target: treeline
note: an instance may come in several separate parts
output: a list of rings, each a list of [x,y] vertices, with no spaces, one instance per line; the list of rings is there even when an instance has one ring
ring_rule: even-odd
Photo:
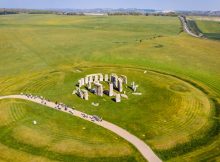
[[[175,16],[173,17],[178,16],[178,14],[174,12],[162,13],[158,12],[160,13],[154,13],[146,14],[146,15],[159,16]]]
[[[149,13],[133,12],[113,12],[111,13],[106,13],[102,15],[105,16],[103,15],[111,16],[178,16],[178,14],[174,13]],[[58,13],[58,14],[62,15],[60,14],[65,15],[71,15],[75,16],[73,15],[80,16],[85,16],[89,15],[88,13],[86,14],[82,12],[71,12],[61,13],[62,12]],[[92,16],[92,13],[91,14]]]
[[[210,12],[193,12],[188,11],[184,12],[180,11],[172,12],[147,12],[129,11],[121,11],[111,12],[107,11],[101,12],[85,12],[83,10],[79,11],[68,11],[70,12],[57,11],[51,12],[53,11],[49,11],[49,13],[54,13],[62,15],[75,15],[84,16],[89,15],[84,13],[96,13],[111,16],[124,16],[128,15],[139,16],[171,16],[176,17],[180,15],[189,15],[193,16],[193,15],[210,16],[215,16],[220,15],[220,11]]]
[[[107,13],[107,15],[112,16],[116,16],[129,15],[138,16],[143,15],[147,15],[145,13],[135,12],[114,12],[112,13]]]
[[[18,14],[19,12],[18,11],[8,10],[4,9],[0,9],[0,15],[14,14]]]
[[[54,14],[58,13],[56,11],[44,10],[39,10],[25,9],[3,9],[5,8],[1,9],[0,7],[0,15],[16,14],[26,13],[29,14]]]
[[[58,12],[60,13],[55,13],[59,15],[63,15],[76,16],[85,16],[85,14],[80,12],[66,12],[68,13]]]
[[[55,14],[58,12],[46,10],[32,10],[30,11],[26,12],[29,14]]]
[[[0,11],[0,15],[4,15],[13,14],[19,14],[17,12],[9,11]]]
[[[151,16],[149,15],[156,16],[179,16],[174,12],[165,13],[161,12],[154,12],[150,13],[134,11],[127,11],[109,12],[97,13],[95,12],[90,14],[90,12],[76,11],[69,11],[54,10],[44,10],[26,9],[8,9],[0,8],[0,15],[17,14],[23,13],[30,14],[51,14],[64,15],[77,16],[98,15],[96,16],[100,15],[117,16],[127,15],[136,16]]]

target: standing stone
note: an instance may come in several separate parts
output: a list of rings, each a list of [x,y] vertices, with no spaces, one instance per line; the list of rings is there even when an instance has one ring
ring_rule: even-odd
[[[98,88],[98,94],[99,96],[103,96],[103,85],[101,83],[100,86]]]
[[[80,89],[79,91],[79,95],[81,99],[82,98],[83,100],[84,96],[83,93]]]
[[[83,94],[83,98],[86,100],[88,100],[89,95],[88,97],[88,91],[86,90],[82,90]]]
[[[127,76],[123,75],[121,75],[122,79],[123,79],[123,83],[126,84],[127,84]]]
[[[116,75],[113,83],[116,89],[117,87],[118,89],[118,77]]]
[[[82,86],[86,83],[85,82],[84,78],[81,78],[81,84]]]
[[[112,74],[111,77],[111,81],[113,84],[114,88],[117,88],[118,86],[118,76],[116,74]]]
[[[87,87],[89,89],[93,88],[92,87],[92,86],[91,82],[88,82]]]
[[[93,81],[93,76],[89,76],[89,82],[92,83]]]
[[[136,92],[137,91],[138,85],[136,85],[134,84],[136,83],[132,82],[131,87],[134,92]]]
[[[121,95],[120,94],[116,94],[116,98],[115,101],[116,103],[121,102]]]
[[[114,94],[113,89],[113,83],[109,83],[109,96],[113,96],[113,92]]]
[[[119,78],[118,79],[118,91],[121,92],[123,91],[123,79]]]
[[[136,83],[132,82],[131,85],[132,90],[134,90],[135,84]]]
[[[136,92],[137,90],[137,86],[134,86],[133,91]]]
[[[101,73],[100,76],[99,81],[102,82],[103,82],[103,75]]]
[[[100,84],[95,82],[94,85],[94,94],[98,95],[98,87],[99,85],[97,84]]]
[[[103,96],[103,85],[99,83],[95,83],[95,94],[99,96]]]
[[[114,74],[111,74],[110,77],[110,82],[112,82],[113,84],[114,78]]]
[[[88,92],[84,94],[84,99],[87,100],[88,100]]]
[[[109,81],[108,74],[105,74],[105,81],[108,82]]]
[[[82,79],[78,80],[78,84],[80,88],[82,85],[81,80]]]
[[[98,75],[95,75],[95,77],[94,81],[97,82],[98,82]]]
[[[88,84],[89,81],[87,75],[85,78],[85,84]]]

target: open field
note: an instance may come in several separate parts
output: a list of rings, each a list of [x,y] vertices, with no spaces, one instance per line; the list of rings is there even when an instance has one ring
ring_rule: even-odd
[[[202,33],[206,38],[216,40],[220,40],[220,17],[203,17],[195,16],[193,17],[189,17],[192,19],[189,22],[189,24],[193,32],[197,34]]]
[[[0,16],[0,95],[16,94],[21,92],[25,92],[44,96],[54,101],[63,102],[87,113],[96,114],[111,122],[120,126],[139,137],[152,147],[164,159],[181,161],[182,157],[187,161],[191,159],[198,160],[205,159],[207,151],[211,160],[220,156],[212,150],[218,150],[220,137],[219,132],[219,110],[215,110],[220,94],[220,54],[220,42],[193,38],[181,32],[181,25],[177,17],[154,17],[134,16],[100,17],[44,15],[27,15]],[[21,154],[22,159],[16,161],[26,161],[30,158],[47,161],[63,159],[67,160],[120,161],[142,161],[140,154],[129,144],[108,131],[91,124],[58,112],[55,112],[33,104],[15,100],[0,101],[0,120],[2,124],[0,128],[0,149],[4,152],[3,160],[10,160],[14,154]],[[129,94],[129,100],[118,104],[115,103],[105,96],[103,100],[93,95],[87,103],[72,94],[76,81],[87,74],[96,72],[124,74],[128,76],[129,83],[133,81],[140,85],[139,91],[143,93],[142,97]],[[172,74],[190,81],[189,82],[184,81],[175,77],[150,71],[144,75],[144,69],[152,69]],[[196,140],[195,148],[190,148],[185,144]],[[92,101],[101,103],[99,107],[90,106]],[[35,119],[41,123],[35,126],[30,122]],[[214,132],[211,137],[209,132]],[[32,137],[39,142],[33,141]],[[204,143],[198,140],[203,139]],[[217,102],[215,106],[213,100]],[[81,129],[86,126],[86,130]],[[197,83],[192,85],[190,82]],[[179,155],[178,159],[174,158]]]
[[[218,21],[209,21],[201,20],[197,20],[196,23],[198,26],[201,32],[207,37],[211,39],[220,40],[220,22]]]
[[[219,22],[220,21],[220,17],[218,16],[191,16],[189,17],[195,20],[199,20],[212,21],[218,21]]]

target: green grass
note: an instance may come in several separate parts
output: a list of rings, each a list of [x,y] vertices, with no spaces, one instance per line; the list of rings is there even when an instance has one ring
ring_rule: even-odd
[[[211,39],[220,40],[220,22],[216,21],[209,21],[201,20],[197,20],[196,23],[198,26],[200,30],[206,37]]]
[[[200,36],[198,35],[202,33],[201,32],[197,25],[195,21],[191,20],[187,20],[188,25],[190,29],[190,31],[198,36]]]
[[[220,88],[220,54],[220,42],[193,38],[181,32],[181,24],[176,17],[130,16],[104,17],[87,17],[48,15],[24,15],[0,16],[0,94],[4,95],[25,92],[42,95],[55,101],[60,101],[86,112],[99,115],[133,133],[146,142],[166,160],[179,155],[179,160],[183,158],[189,160],[192,156],[199,161],[203,159],[207,151],[216,150],[219,146],[220,134],[209,138],[207,134],[216,122],[216,118],[219,118],[219,114],[214,112],[214,106],[210,104],[208,100],[215,99],[219,102]],[[129,93],[129,100],[118,104],[114,103],[106,96],[102,99],[92,96],[88,102],[82,101],[78,97],[71,95],[77,80],[81,77],[95,72],[127,74],[129,82],[134,81],[140,85],[140,91],[144,94],[140,96],[133,96]],[[39,150],[35,143],[25,144],[26,136],[17,136],[18,139],[12,139],[13,132],[9,131],[7,127],[2,127],[9,136],[1,137],[2,148],[7,149],[6,156],[14,151],[23,154],[23,157],[36,156],[49,160],[53,159],[52,155],[54,151],[44,150],[36,155]],[[63,130],[57,130],[56,134],[62,134],[70,128],[75,121],[79,122],[79,127],[89,124],[92,129],[101,129],[95,135],[93,131],[88,132],[72,146],[83,146],[88,137],[103,139],[103,145],[108,144],[108,139],[103,134],[109,134],[109,132],[98,127],[78,119],[71,119]],[[124,147],[130,151],[127,158],[120,155],[114,155],[115,159],[111,159],[114,150],[109,149],[109,156],[102,160],[102,155],[98,154],[97,145],[89,146],[96,149],[89,152],[94,155],[95,161],[101,160],[105,161],[142,160],[139,154],[127,143],[121,140],[118,147]],[[142,70],[135,69],[139,67],[146,69],[152,69],[172,74],[190,81],[190,84],[174,77],[151,72],[144,74]],[[38,131],[45,134],[45,143],[42,143],[42,147],[53,138],[53,131],[33,129],[29,131],[36,135]],[[63,153],[57,154],[55,158],[72,158],[88,160],[88,154],[81,157],[73,150],[69,151],[74,155],[66,156],[62,149]],[[27,113],[22,103],[21,107],[22,111],[13,110],[13,118],[19,121],[24,118],[22,114]],[[37,110],[45,112],[35,116],[47,121],[47,116],[41,116],[42,114],[49,115],[51,111],[41,107]],[[200,139],[204,139],[205,143],[198,142],[194,148],[187,149],[187,143]],[[173,154],[169,152],[176,147],[185,148],[184,155],[180,152]],[[57,123],[62,117],[63,123],[65,118],[54,112],[55,117],[49,120]],[[92,101],[100,102],[100,108],[91,106]],[[81,134],[76,132],[72,138],[77,137]],[[32,109],[38,108],[38,105],[31,105]],[[18,150],[18,146],[22,146],[25,150]],[[76,69],[82,69],[81,73],[77,73]],[[21,122],[19,126],[25,126],[25,122]],[[17,147],[11,147],[18,141]],[[6,123],[10,122],[1,116]],[[17,129],[14,125],[10,129]],[[202,146],[206,144],[211,147]],[[187,150],[192,152],[186,154]],[[28,152],[29,148],[33,152]],[[128,69],[124,67],[133,67]],[[49,125],[45,123],[45,127]]]
[[[1,115],[1,123],[0,128],[1,132],[0,139],[1,159],[5,160],[20,161],[27,160],[29,157],[34,159],[44,159],[47,161],[53,160],[72,161],[136,161],[142,159],[140,155],[127,143],[112,133],[105,130],[104,129],[93,124],[60,112],[53,110],[31,103],[26,103],[25,101],[13,100],[6,100],[1,102],[2,107],[0,111]],[[33,120],[37,120],[37,125],[33,125]],[[17,154],[21,154],[22,155],[16,158]],[[11,152],[16,152],[13,156]],[[10,153],[10,157],[6,156]]]

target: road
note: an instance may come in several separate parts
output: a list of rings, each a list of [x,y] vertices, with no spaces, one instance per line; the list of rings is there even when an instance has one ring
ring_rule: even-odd
[[[84,113],[69,107],[59,106],[58,108],[56,103],[43,99],[39,98],[41,97],[36,97],[24,95],[20,94],[22,95],[14,95],[4,96],[0,96],[0,100],[5,99],[21,99],[34,102],[35,103],[43,105],[63,112],[68,113],[72,115],[91,122],[109,130],[113,132],[129,142],[140,152],[147,161],[152,162],[162,162],[162,161],[152,150],[146,143],[134,135],[130,133],[124,129],[116,125],[104,120],[100,121],[98,121],[94,120],[93,116]]]
[[[187,24],[185,21],[184,17],[183,16],[179,16],[179,18],[183,26],[185,32],[186,32],[190,35],[194,37],[200,38],[201,37],[197,35],[193,33],[192,33]]]

